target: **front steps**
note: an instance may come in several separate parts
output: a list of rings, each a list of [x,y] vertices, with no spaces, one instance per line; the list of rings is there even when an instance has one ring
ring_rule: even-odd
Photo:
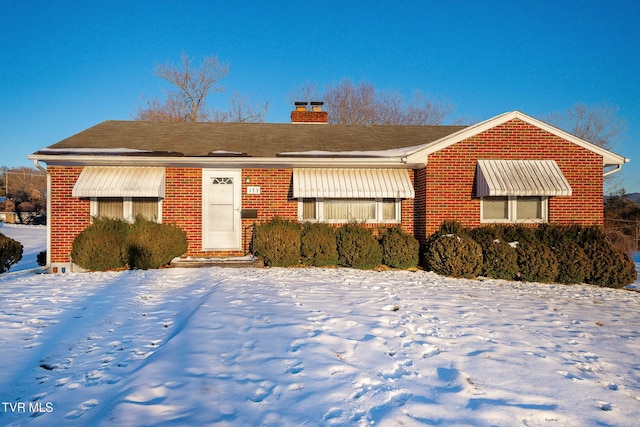
[[[180,268],[218,267],[229,267],[236,268],[249,267],[260,268],[264,267],[263,259],[252,255],[246,255],[248,256],[236,257],[182,257],[174,258],[171,262],[171,267]]]

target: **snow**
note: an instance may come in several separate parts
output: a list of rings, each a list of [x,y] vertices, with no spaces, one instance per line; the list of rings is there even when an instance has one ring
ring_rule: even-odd
[[[23,255],[21,260],[16,264],[11,267],[9,271],[13,272],[21,270],[30,269],[39,267],[37,263],[37,254],[46,249],[46,226],[28,226],[17,224],[8,224],[0,221],[0,233],[17,241],[23,245]]]
[[[38,151],[39,154],[62,154],[66,153],[71,154],[124,154],[147,153],[151,153],[153,151],[146,150],[127,148],[44,148]]]
[[[285,152],[279,153],[279,156],[306,156],[329,157],[339,157],[343,156],[348,157],[403,157],[413,153],[418,150],[427,146],[429,144],[422,144],[424,145],[413,146],[394,149],[363,151],[329,151],[315,150],[295,152]]]
[[[0,425],[214,425],[218,426],[395,425],[535,426],[636,425],[640,410],[640,293],[589,286],[445,278],[429,272],[264,268],[225,269],[207,268],[44,275],[25,270],[0,275]]]

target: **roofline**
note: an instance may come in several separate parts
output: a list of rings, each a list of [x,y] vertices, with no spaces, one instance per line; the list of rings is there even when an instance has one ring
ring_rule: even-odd
[[[264,167],[269,168],[284,167],[288,168],[301,167],[375,167],[413,169],[425,168],[426,163],[410,163],[405,156],[381,157],[255,157],[190,157],[156,156],[152,157],[138,156],[92,155],[67,155],[33,154],[26,157],[31,160],[44,162],[48,165],[61,166],[132,166],[199,167]]]
[[[610,165],[621,165],[631,160],[580,138],[539,120],[525,114],[517,110],[511,112],[507,112],[466,128],[425,145],[423,149],[418,150],[407,157],[409,162],[422,162],[426,163],[428,155],[434,153],[450,146],[456,143],[469,138],[514,119],[518,119],[541,129],[591,151],[603,157],[603,166]]]

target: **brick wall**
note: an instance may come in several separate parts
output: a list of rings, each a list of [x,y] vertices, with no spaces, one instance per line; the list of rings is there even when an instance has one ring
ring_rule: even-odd
[[[52,166],[48,168],[51,178],[51,210],[48,214],[52,237],[51,248],[51,263],[62,263],[69,262],[73,239],[90,224],[90,201],[72,197],[73,187],[83,168],[79,167],[70,167]]]
[[[599,155],[519,120],[515,119],[444,149],[429,156],[425,177],[426,215],[426,235],[433,233],[445,219],[456,219],[468,226],[480,226],[480,199],[476,197],[476,159],[554,159],[572,188],[573,195],[569,197],[551,197],[549,201],[549,222],[560,223],[577,223],[585,225],[603,224],[603,192],[602,159]]]
[[[179,168],[167,167],[165,171],[165,198],[162,202],[162,222],[174,224],[186,232],[188,241],[188,250],[187,255],[202,254],[202,168]]]
[[[328,112],[324,111],[301,111],[295,110],[291,112],[291,123],[328,123]]]
[[[167,167],[165,175],[165,197],[162,202],[162,222],[177,225],[187,233],[189,256],[232,256],[243,255],[248,251],[254,224],[266,222],[277,216],[281,218],[296,221],[298,216],[298,201],[292,197],[292,169],[268,169],[264,168],[246,169],[242,170],[242,209],[257,209],[258,219],[242,219],[242,250],[234,251],[202,251],[202,168],[183,168]],[[83,168],[50,166],[49,170],[52,178],[52,213],[50,218],[52,230],[52,262],[62,263],[69,261],[69,256],[74,238],[90,224],[90,200],[72,197],[72,189]],[[402,228],[408,233],[413,233],[414,222],[418,218],[415,213],[415,200],[408,199],[401,202]],[[395,224],[366,224],[377,234],[379,228]],[[260,194],[248,194],[247,190],[249,186],[260,187]],[[414,180],[414,171],[409,171],[410,179]],[[417,220],[424,225],[424,219]]]

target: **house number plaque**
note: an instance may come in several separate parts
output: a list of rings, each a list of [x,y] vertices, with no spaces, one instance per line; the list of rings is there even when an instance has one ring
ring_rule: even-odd
[[[247,194],[260,194],[261,190],[261,187],[257,186],[248,186],[247,189]]]

